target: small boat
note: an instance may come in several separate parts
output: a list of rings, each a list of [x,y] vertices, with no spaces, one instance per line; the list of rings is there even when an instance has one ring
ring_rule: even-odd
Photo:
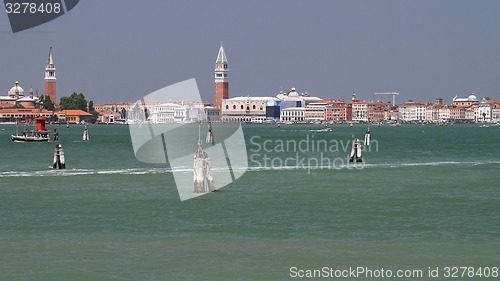
[[[50,139],[50,137],[42,135],[32,135],[28,136],[16,135],[11,135],[11,140],[15,142],[48,142]]]
[[[479,127],[486,128],[490,126],[486,124],[485,124],[484,124]]]
[[[325,127],[325,128],[317,130],[313,130],[316,132],[330,132],[333,130],[331,128]]]
[[[26,128],[23,132],[22,135],[19,135],[17,123],[16,124],[16,135],[11,135],[10,137],[12,141],[17,142],[46,142],[51,141],[50,134],[49,136],[50,131],[46,130],[45,125],[46,118],[42,116],[40,116],[35,119],[36,125],[35,130],[29,131],[28,132]]]

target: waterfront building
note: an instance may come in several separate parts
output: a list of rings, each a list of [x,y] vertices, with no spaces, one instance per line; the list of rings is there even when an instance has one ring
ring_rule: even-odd
[[[204,109],[205,115],[205,119],[204,121],[216,122],[220,122],[221,121],[220,114],[220,109],[219,107],[209,106],[205,106]]]
[[[327,105],[322,98],[310,96],[307,92],[299,94],[293,86],[290,91],[285,93],[281,92],[274,97],[265,96],[261,97],[237,97],[223,100],[221,109],[222,113],[222,121],[227,122],[254,122],[273,121],[280,120],[284,109],[291,108],[301,108],[306,109],[309,105],[308,113],[308,120],[326,120],[327,109]]]
[[[364,122],[368,122],[369,120],[370,112],[371,112],[377,108],[389,108],[390,106],[390,102],[378,101],[353,100],[350,104],[351,112],[351,120],[353,121]]]
[[[221,44],[216,61],[215,68],[215,83],[214,102],[214,106],[221,108],[222,101],[229,98],[228,77],[228,73],[229,71],[227,58],[223,46],[222,41]]]
[[[205,106],[205,103],[183,102],[178,103],[172,102],[155,105],[151,112],[150,121],[155,124],[166,123],[190,123],[202,121],[205,122],[211,121],[212,122],[219,122],[220,120],[219,115],[220,109],[212,106]]]
[[[122,117],[120,113],[110,110],[101,110],[103,111],[99,111],[99,115],[97,121],[99,123],[111,124],[115,124],[115,121],[119,120]]]
[[[327,103],[327,120],[330,121],[343,121],[347,120],[346,117],[346,104],[344,100],[342,99],[335,99],[337,100],[329,101]]]
[[[33,89],[31,88],[28,96],[25,96],[25,91],[20,85],[18,81],[15,81],[14,85],[8,92],[7,96],[0,96],[0,108],[11,108],[15,107],[26,108],[35,108],[35,105],[39,98],[33,94]]]
[[[353,103],[352,106],[352,121],[363,121],[367,122],[368,120],[368,111],[367,104],[365,103]]]
[[[483,98],[475,109],[475,118],[476,122],[490,122],[492,119],[492,111],[494,107],[494,104],[484,98]]]
[[[439,120],[439,109],[443,107],[444,106],[443,101],[444,100],[440,97],[437,97],[434,104],[429,104],[426,109],[426,118],[425,120],[429,122],[438,122]]]
[[[52,46],[49,51],[48,59],[47,64],[45,70],[45,91],[44,95],[50,97],[51,101],[56,105],[57,104],[56,85],[56,70],[53,58],[52,51]]]
[[[369,120],[372,121],[378,121],[389,120],[389,108],[385,107],[377,107],[379,108],[375,108],[367,113],[369,113]]]
[[[222,100],[222,118],[221,116],[223,122],[262,122],[267,119],[266,110],[266,106],[276,106],[278,103],[278,99],[271,97],[234,97],[236,98],[226,99]]]
[[[14,122],[23,120],[27,122],[30,122],[41,115],[49,120],[54,120],[58,118],[53,111],[49,111],[42,109],[43,110],[33,108],[29,109],[19,109],[10,108],[6,109],[0,109],[0,122]]]
[[[327,117],[327,104],[325,103],[315,102],[317,103],[310,103],[306,105],[304,113],[304,120],[307,122],[313,123],[317,123],[326,121]]]
[[[451,106],[450,109],[450,121],[454,121],[455,122],[460,121],[464,121],[465,119],[465,113],[466,109],[465,107],[455,106]]]
[[[433,121],[437,120],[437,115],[435,120],[434,118],[434,111],[435,113],[434,106],[436,105],[430,105],[426,107],[425,121],[426,120],[428,122],[435,122]]]
[[[480,102],[474,94],[470,94],[467,98],[461,98],[457,95],[453,98],[453,102],[452,105],[458,107],[469,107],[473,105],[476,105]]]
[[[64,123],[79,124],[84,122],[89,123],[91,120],[93,116],[89,113],[82,110],[61,110],[63,111],[56,112],[57,118],[60,123]]]
[[[475,107],[477,107],[477,105],[475,106],[470,107],[465,110],[465,120],[468,122],[473,122],[475,119]]]
[[[399,109],[400,117],[401,121],[407,122],[418,121],[422,121],[426,120],[426,113],[427,107],[431,104],[419,101],[409,101],[399,105]]]
[[[179,116],[180,112],[185,111],[185,107],[179,104],[173,103],[166,103],[159,105],[155,106],[153,111],[152,112],[152,123],[174,123],[176,122],[176,118],[177,116],[177,121],[179,121]]]
[[[280,121],[288,123],[289,122],[305,122],[305,108],[303,107],[290,107],[282,110],[280,118]]]
[[[489,102],[493,105],[492,110],[492,116],[491,121],[494,122],[500,122],[500,100],[490,100]]]
[[[450,118],[450,106],[448,105],[442,105],[437,108],[437,121],[440,122],[448,122]]]

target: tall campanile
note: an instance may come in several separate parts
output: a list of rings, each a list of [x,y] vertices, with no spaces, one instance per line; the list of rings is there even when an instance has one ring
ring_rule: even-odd
[[[55,104],[57,103],[56,96],[56,80],[55,71],[56,71],[52,55],[52,47],[50,47],[48,58],[48,61],[45,70],[45,91],[44,95],[49,96],[52,102]]]
[[[215,71],[215,83],[214,106],[217,107],[221,107],[223,99],[228,99],[229,97],[228,92],[229,94],[228,87],[228,65],[227,58],[221,41],[221,45],[218,54],[216,62]]]

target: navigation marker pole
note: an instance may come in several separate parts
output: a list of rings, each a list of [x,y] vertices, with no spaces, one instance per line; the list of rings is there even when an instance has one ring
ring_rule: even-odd
[[[194,156],[193,171],[194,193],[205,193],[215,191],[215,182],[212,175],[212,167],[210,159],[207,153],[202,149],[201,132],[201,126],[199,122],[199,130],[198,147],[197,151]]]

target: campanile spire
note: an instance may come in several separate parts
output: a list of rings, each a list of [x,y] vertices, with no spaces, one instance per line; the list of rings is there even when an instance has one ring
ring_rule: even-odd
[[[215,65],[215,82],[214,105],[216,107],[220,107],[223,99],[229,99],[228,90],[228,63],[227,59],[222,42],[221,43]]]
[[[54,63],[52,53],[52,47],[50,47],[47,64],[45,70],[45,91],[44,95],[50,97],[51,101],[55,104],[57,103],[56,96],[56,77],[55,73],[56,69]]]

